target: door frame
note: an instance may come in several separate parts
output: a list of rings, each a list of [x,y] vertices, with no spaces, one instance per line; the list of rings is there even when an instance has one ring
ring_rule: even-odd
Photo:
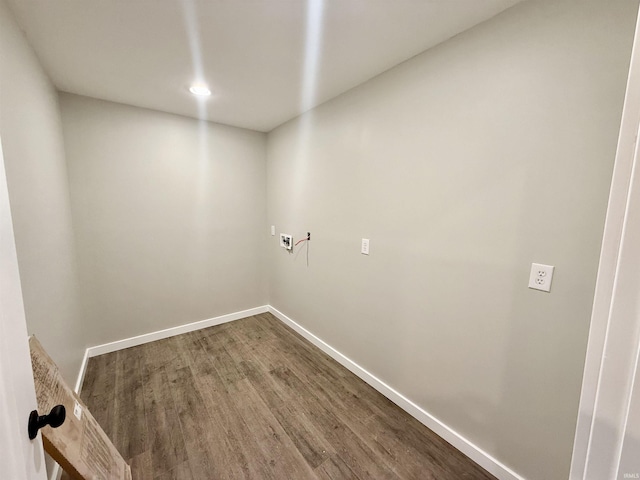
[[[29,413],[37,408],[35,391],[28,342],[28,336],[18,266],[1,140],[0,138],[0,451],[2,455],[0,466],[0,478],[23,480],[46,480],[46,471],[43,446],[40,434],[33,442],[27,438],[27,422]]]
[[[614,479],[625,473],[619,471],[629,412],[633,401],[637,405],[640,399],[633,395],[633,380],[638,373],[638,356],[640,348],[640,153],[637,140],[640,133],[640,17],[636,26],[625,98],[606,219],[591,320],[570,474],[570,480],[591,480]]]

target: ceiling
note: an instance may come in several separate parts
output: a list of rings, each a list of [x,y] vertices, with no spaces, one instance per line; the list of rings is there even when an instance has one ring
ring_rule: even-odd
[[[7,0],[52,81],[62,91],[209,120],[225,124],[266,132],[312,107],[340,94],[415,55],[497,14],[522,0],[21,0]],[[205,100],[199,100],[187,91],[193,80],[206,81],[214,93]]]

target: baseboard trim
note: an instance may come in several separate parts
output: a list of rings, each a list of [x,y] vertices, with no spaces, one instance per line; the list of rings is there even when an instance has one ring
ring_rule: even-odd
[[[286,324],[375,389],[474,461],[500,480],[525,480],[525,479],[439,420],[347,357],[312,333],[269,304],[268,311]]]
[[[262,306],[183,325],[120,340],[87,348],[84,355],[80,368],[74,390],[77,394],[81,390],[85,377],[88,359],[96,356],[155,341],[229,322],[258,314],[269,312],[269,306]],[[59,464],[55,464],[49,477],[50,480],[59,480],[62,473],[61,468]]]
[[[527,480],[464,437],[375,376],[283,313],[269,304],[250,309],[166,329],[87,348],[81,366],[75,387],[76,393],[81,390],[89,358],[166,338],[237,320],[254,315],[269,312],[290,327],[393,402],[500,480]],[[58,480],[61,474],[61,468],[56,464],[49,479]]]
[[[52,470],[52,472],[49,478],[51,480],[59,480],[62,474],[62,470],[59,464],[56,463]]]
[[[89,353],[88,347],[85,351],[81,364],[77,378],[74,390],[75,393],[79,394],[85,377],[86,369],[88,363]],[[48,480],[59,480],[61,476],[62,472],[60,465],[56,463],[53,467],[50,475]]]
[[[267,312],[269,306],[266,305],[250,309],[224,315],[179,326],[173,327],[112,342],[88,348],[87,353],[88,358],[94,357],[100,355],[113,352],[127,348],[144,344],[182,334],[225,323],[258,314]]]
[[[74,389],[75,393],[79,394],[81,390],[84,380],[89,357],[89,347],[85,351],[83,358]]]
[[[49,478],[49,480],[59,480],[62,474],[62,470],[59,464],[56,463],[53,468],[51,474]]]

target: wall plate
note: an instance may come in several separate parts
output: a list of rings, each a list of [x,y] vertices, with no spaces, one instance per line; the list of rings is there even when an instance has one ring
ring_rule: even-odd
[[[362,238],[361,245],[361,253],[365,255],[369,255],[369,250],[370,240],[368,239]]]
[[[535,289],[543,291],[548,292],[550,291],[552,279],[553,278],[554,266],[533,263],[531,269],[530,277],[529,282],[529,288]]]
[[[280,246],[286,249],[287,250],[292,250],[293,244],[293,242],[292,235],[281,233],[280,236]]]

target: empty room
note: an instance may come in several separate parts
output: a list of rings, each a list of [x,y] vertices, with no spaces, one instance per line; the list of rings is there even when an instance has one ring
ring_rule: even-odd
[[[445,480],[614,480],[640,477],[640,169],[635,168],[640,117],[640,61],[636,31],[638,0],[0,0],[0,200],[2,283],[0,291],[0,479],[12,480],[394,479]]]

